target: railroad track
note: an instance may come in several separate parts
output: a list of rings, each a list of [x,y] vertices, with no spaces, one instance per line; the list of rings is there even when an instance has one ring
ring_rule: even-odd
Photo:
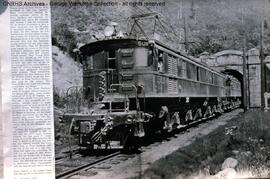
[[[81,165],[67,170],[62,172],[58,173],[56,176],[57,179],[64,178],[68,178],[74,175],[78,174],[82,171],[84,171],[94,167],[94,165],[100,164],[101,163],[116,156],[120,154],[120,151],[118,151],[100,158],[97,159],[86,164]]]
[[[187,125],[183,125],[183,126],[176,130],[176,133],[180,131],[184,131],[188,129],[198,125],[205,122],[212,120],[219,117],[220,116],[225,115],[223,114],[228,113],[238,108],[231,108],[233,109],[229,109],[220,114],[214,114],[205,118],[201,118],[191,122]]]
[[[56,161],[61,160],[70,156],[70,151],[65,151],[61,153],[61,155],[56,156],[55,159]],[[75,148],[77,149],[72,149],[71,151],[73,155],[76,154],[78,154],[80,150],[79,148]]]
[[[176,129],[171,132],[169,132],[157,135],[152,136],[151,135],[149,139],[144,139],[144,142],[141,142],[143,143],[139,145],[143,148],[149,148],[149,146],[157,142],[159,143],[162,141],[170,140],[171,137],[176,137],[174,136],[180,134],[178,133],[186,132],[195,127],[197,127],[201,124],[203,123],[207,123],[209,121],[217,119],[221,116],[225,114],[225,113],[229,113],[233,111],[238,108],[233,108],[235,109],[230,109],[225,111],[221,114],[216,114],[209,116],[205,118],[198,119],[189,123],[188,125],[183,125],[179,128]],[[143,149],[142,151],[144,151]]]
[[[67,155],[61,158],[57,158],[55,161],[55,164],[62,164],[60,163],[66,160],[66,159],[70,157],[70,155]],[[78,158],[82,156],[81,154],[75,153],[77,154],[73,154],[72,157],[73,158]]]
[[[121,152],[120,151],[116,151],[114,152],[104,156],[95,158],[96,159],[91,159],[88,163],[72,167],[69,168],[69,169],[59,172],[56,176],[57,179],[66,178],[68,178],[81,173],[84,171],[88,172],[88,170],[95,168],[95,166],[106,162],[106,161],[111,159],[121,154]],[[183,126],[175,131],[174,130],[174,134],[185,131],[200,124],[214,119],[220,115],[214,115],[206,118],[203,118],[192,122],[185,126]],[[143,152],[149,148],[151,148],[151,144],[153,144],[156,142],[155,139],[151,139],[154,140],[145,145],[141,145],[142,149],[141,153],[142,152]],[[79,159],[84,160],[88,157],[86,157],[83,155],[79,154],[75,154],[72,159],[81,160]],[[61,163],[65,163],[65,159],[66,160],[69,158],[67,157],[64,158],[56,160],[56,165],[61,165]],[[163,138],[162,141],[166,140],[166,137]],[[232,111],[230,110],[228,111],[224,112],[226,113]],[[167,136],[168,138],[173,137],[171,136]],[[90,158],[96,156],[92,156],[88,158]],[[113,165],[113,162],[112,164],[109,165]]]

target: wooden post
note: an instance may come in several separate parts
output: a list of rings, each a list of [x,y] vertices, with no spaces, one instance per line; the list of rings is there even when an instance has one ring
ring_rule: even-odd
[[[72,128],[75,121],[75,120],[76,119],[72,118],[68,133],[69,148],[69,156],[71,159],[73,154],[72,151],[71,136]]]

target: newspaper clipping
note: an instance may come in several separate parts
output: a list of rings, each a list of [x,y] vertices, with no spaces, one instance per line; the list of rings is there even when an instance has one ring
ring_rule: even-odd
[[[3,28],[7,33],[3,42],[6,55],[4,59],[1,58],[3,77],[2,87],[3,101],[3,126],[4,178],[54,178],[54,142],[53,117],[53,94],[51,50],[50,6],[48,1],[41,2],[15,1],[1,1],[1,8],[6,8],[1,15],[1,23],[5,23]]]

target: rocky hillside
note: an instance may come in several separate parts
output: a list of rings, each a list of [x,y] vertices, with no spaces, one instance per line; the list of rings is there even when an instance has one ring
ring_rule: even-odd
[[[183,44],[184,40],[184,19],[186,20],[187,34],[190,48],[190,53],[195,56],[205,51],[211,53],[215,53],[221,50],[230,49],[242,49],[243,36],[247,36],[247,49],[257,47],[259,44],[260,26],[262,21],[270,16],[270,4],[269,0],[253,1],[255,0],[207,0],[174,0],[166,1],[164,6],[143,6],[136,4],[125,6],[120,4],[125,0],[119,0],[117,6],[93,6],[79,5],[73,6],[69,5],[57,6],[52,6],[52,33],[55,44],[62,47],[66,51],[71,53],[78,43],[86,43],[90,41],[93,35],[99,36],[103,36],[103,29],[113,21],[118,23],[120,28],[125,32],[129,31],[130,25],[128,18],[130,15],[153,12],[159,13],[164,27],[167,33],[166,37],[162,26],[157,27],[160,35],[165,36],[165,42],[172,46],[184,48]],[[150,32],[153,26],[153,22],[146,22],[141,25]],[[265,35],[270,37],[270,29],[265,24]],[[270,43],[270,38],[265,40]],[[160,0],[154,2],[164,2]],[[127,2],[135,2],[130,0]],[[105,0],[100,0],[101,3]]]
[[[52,58],[53,56],[53,79],[54,89],[61,97],[66,92],[69,87],[74,86],[82,86],[82,69],[81,65],[77,62],[74,61],[69,55],[69,54],[61,50],[58,47],[54,46],[52,50],[53,52]]]

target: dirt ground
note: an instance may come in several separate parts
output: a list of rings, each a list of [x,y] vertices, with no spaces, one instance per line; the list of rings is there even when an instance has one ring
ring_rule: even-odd
[[[238,121],[239,125],[245,120],[242,114],[242,110],[238,109],[230,113],[227,113],[216,119],[212,120],[193,128],[188,131],[178,134],[174,137],[172,137],[167,141],[158,142],[146,147],[142,147],[142,153],[136,155],[135,157],[116,165],[113,165],[111,169],[97,171],[97,174],[90,178],[117,178],[117,179],[124,178],[182,178],[182,176],[189,176],[210,165],[211,172],[218,171],[218,168],[213,167],[220,161],[222,163],[225,157],[229,156],[229,152],[225,155],[220,156],[220,160],[215,154],[219,151],[227,152],[226,144],[229,140],[223,137],[228,129],[225,127],[235,125]],[[215,138],[216,142],[212,142],[211,138]],[[80,178],[89,178],[89,177],[80,176]],[[217,148],[221,146],[221,149]],[[212,163],[214,161],[217,163]]]

